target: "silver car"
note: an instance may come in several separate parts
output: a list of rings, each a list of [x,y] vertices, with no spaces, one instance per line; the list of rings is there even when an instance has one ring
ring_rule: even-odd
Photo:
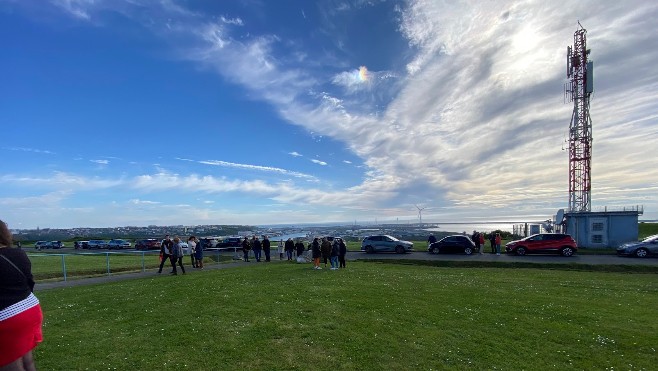
[[[617,248],[617,254],[620,255],[633,256],[637,257],[642,258],[652,255],[658,255],[658,234],[647,237],[643,241],[628,243],[622,245]]]
[[[400,254],[413,251],[413,243],[408,241],[403,241],[389,235],[376,235],[363,238],[361,250],[367,253],[384,252],[386,251],[399,253]]]

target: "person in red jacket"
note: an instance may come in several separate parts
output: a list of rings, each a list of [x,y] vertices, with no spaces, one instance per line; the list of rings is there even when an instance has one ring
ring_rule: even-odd
[[[500,255],[501,243],[501,237],[499,233],[496,233],[495,237],[496,253],[498,255]]]
[[[25,252],[18,248],[12,248],[12,236],[6,224],[0,220],[0,370],[36,370],[32,350],[43,340],[42,329],[43,316],[39,301],[33,293],[35,283],[31,271],[31,263]]]

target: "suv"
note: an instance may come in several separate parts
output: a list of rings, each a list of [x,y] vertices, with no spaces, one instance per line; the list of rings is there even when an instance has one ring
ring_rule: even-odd
[[[393,251],[400,254],[413,251],[413,243],[408,241],[403,241],[389,235],[373,235],[375,236],[370,236],[363,239],[361,250],[367,253],[371,253],[383,251]]]
[[[88,243],[88,248],[91,249],[102,249],[107,248],[107,241],[101,240],[90,240]]]
[[[544,234],[537,234],[524,238],[524,239],[512,241],[506,244],[505,248],[507,253],[514,253],[517,255],[524,255],[528,253],[558,253],[566,257],[572,256],[577,250],[576,243],[571,236],[567,234],[546,233]]]
[[[161,244],[160,240],[156,239],[143,239],[135,242],[135,249],[140,250],[160,250],[161,246]]]
[[[37,241],[34,245],[35,249],[40,250],[43,248],[45,248],[48,243],[47,241]]]
[[[131,248],[131,243],[122,239],[111,239],[107,245],[108,249],[118,249]]]

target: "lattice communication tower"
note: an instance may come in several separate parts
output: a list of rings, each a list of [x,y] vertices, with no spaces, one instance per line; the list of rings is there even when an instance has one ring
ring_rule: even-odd
[[[590,97],[593,91],[593,62],[587,60],[590,52],[586,45],[586,30],[579,24],[580,28],[574,34],[574,46],[567,46],[567,76],[570,80],[565,87],[565,100],[574,104],[569,130],[569,212],[586,212],[591,211],[591,170],[592,148],[592,121],[590,115]]]

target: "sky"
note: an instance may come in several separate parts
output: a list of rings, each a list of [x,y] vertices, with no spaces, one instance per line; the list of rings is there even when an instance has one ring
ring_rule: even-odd
[[[16,229],[163,225],[417,222],[421,207],[423,222],[465,222],[515,220],[546,220],[568,206],[568,130],[574,104],[565,102],[566,50],[580,24],[587,30],[587,41],[594,64],[594,91],[590,105],[593,124],[592,211],[642,205],[642,219],[658,219],[658,62],[658,4],[644,0],[614,1],[526,1],[236,0],[0,0],[0,218]]]

